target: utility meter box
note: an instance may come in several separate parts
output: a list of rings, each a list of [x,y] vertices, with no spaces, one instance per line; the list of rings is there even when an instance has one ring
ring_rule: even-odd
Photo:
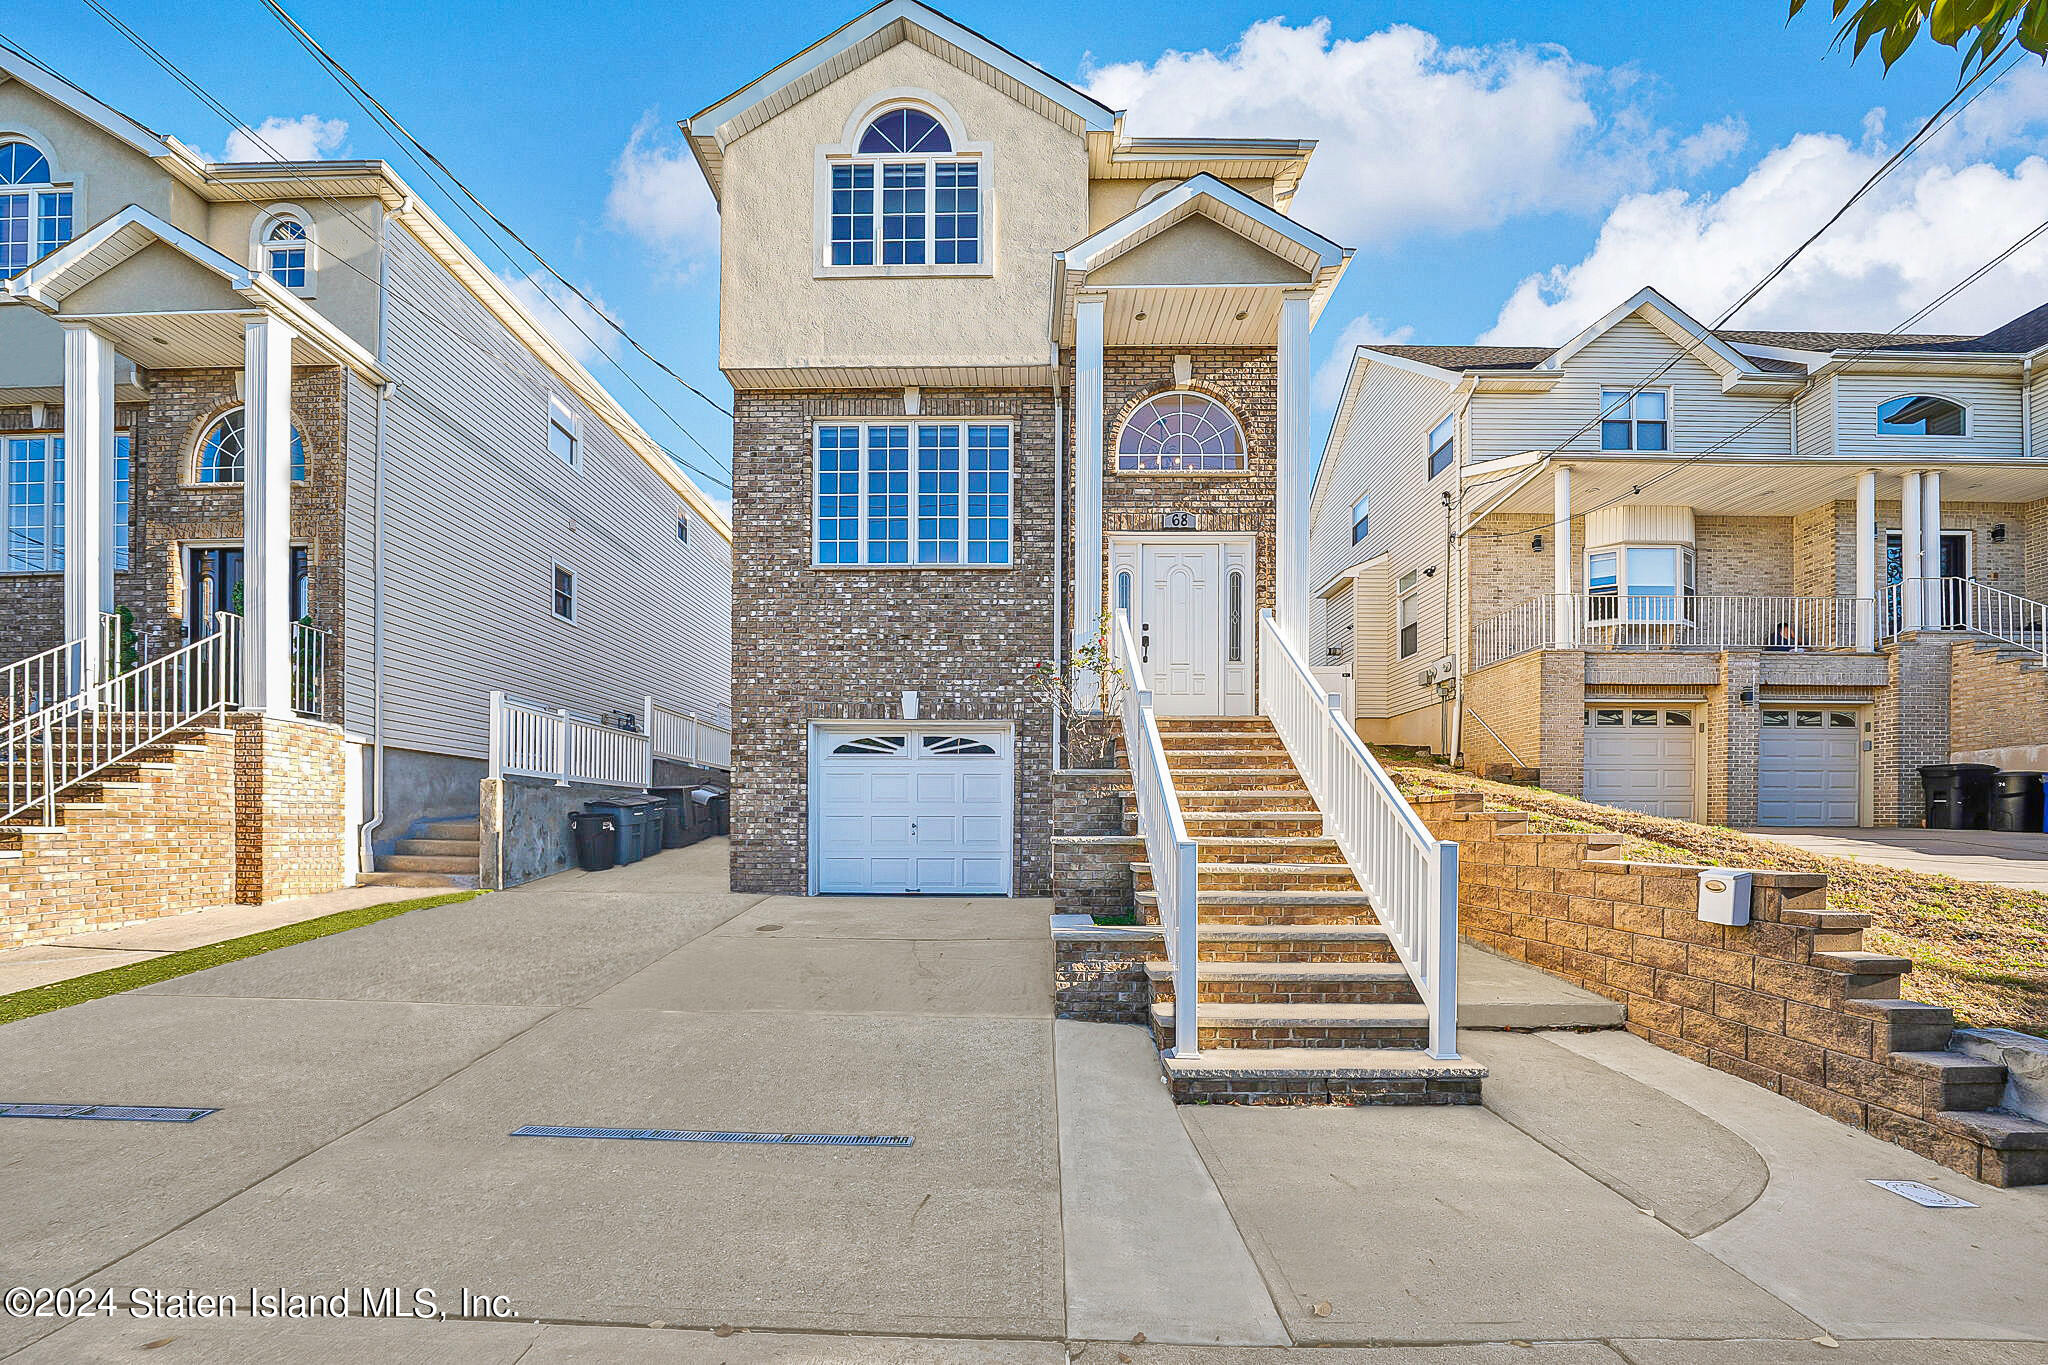
[[[1699,874],[1698,917],[1703,922],[1734,926],[1746,925],[1750,922],[1752,873],[1745,871],[1719,867],[1702,869]]]

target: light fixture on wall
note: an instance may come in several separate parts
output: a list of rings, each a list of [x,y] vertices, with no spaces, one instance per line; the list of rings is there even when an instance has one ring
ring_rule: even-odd
[[[1539,533],[1532,537],[1531,548],[1533,552],[1541,552],[1544,548],[1544,539],[1543,535]]]
[[[1757,693],[1755,689],[1751,688],[1746,688],[1741,691],[1740,696],[1741,703],[1746,706],[1756,704]]]
[[[1990,532],[1990,540],[1995,543],[2003,543],[2007,536],[2007,528],[2005,523],[1998,523],[1993,525]]]

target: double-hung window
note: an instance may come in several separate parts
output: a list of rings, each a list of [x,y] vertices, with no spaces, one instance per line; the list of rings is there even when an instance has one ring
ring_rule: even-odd
[[[1586,558],[1586,585],[1589,621],[1628,624],[1690,622],[1693,617],[1693,600],[1696,595],[1694,551],[1688,546],[1630,545],[1596,548]]]
[[[549,400],[549,449],[559,461],[570,468],[578,468],[580,461],[580,426],[573,411],[559,399],[551,396]]]
[[[1632,393],[1627,390],[1603,390],[1601,397],[1601,448],[1607,450],[1659,452],[1669,449],[1668,414],[1668,396],[1664,391],[1646,390]]]
[[[819,425],[815,434],[815,562],[820,565],[940,565],[1003,566],[1011,563],[1012,431],[1008,423],[912,422]]]
[[[826,260],[832,267],[977,266],[983,261],[984,184],[982,159],[956,152],[950,134],[933,116],[917,108],[901,107],[884,113],[866,126],[850,155],[829,160],[829,232]]]
[[[74,193],[71,186],[54,184],[52,168],[43,153],[30,143],[19,141],[0,142],[0,276],[12,276],[72,239]]]
[[[1455,413],[1442,419],[1431,431],[1428,438],[1428,477],[1432,479],[1449,467],[1453,460],[1455,452]]]
[[[1419,651],[1420,573],[1412,570],[1402,576],[1398,585],[1397,622],[1399,658],[1407,659]]]
[[[5,442],[5,537],[3,570],[7,572],[58,572],[64,568],[65,518],[65,440],[54,434],[11,435]],[[129,562],[130,437],[118,434],[115,441],[113,552],[116,570],[126,570]]]
[[[1356,545],[1365,539],[1369,531],[1369,516],[1368,509],[1369,495],[1361,494],[1352,507],[1352,543]]]

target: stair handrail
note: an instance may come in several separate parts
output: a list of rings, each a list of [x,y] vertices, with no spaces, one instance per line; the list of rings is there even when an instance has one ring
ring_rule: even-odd
[[[95,679],[87,677],[87,640],[81,638],[69,640],[0,667],[0,725],[6,725],[67,700]],[[117,672],[122,628],[121,617],[112,613],[100,613],[98,621],[102,678]]]
[[[41,805],[45,824],[55,825],[60,795],[211,714],[222,715],[240,699],[240,619],[222,612],[212,633],[179,649],[76,692],[71,697],[0,728],[0,820],[9,820]]]
[[[1127,679],[1121,702],[1123,734],[1130,765],[1140,835],[1144,840],[1168,959],[1174,982],[1174,1044],[1169,1055],[1184,1058],[1200,1054],[1197,1020],[1199,959],[1198,846],[1188,833],[1171,774],[1141,653],[1134,640],[1127,611],[1115,612],[1113,631],[1116,662]]]
[[[1883,633],[1888,639],[1910,629],[1968,631],[2035,654],[2048,664],[2048,604],[1975,579],[1949,576],[1916,578],[1886,585]],[[1908,625],[1906,608],[1909,604],[1918,608],[1916,625]]]
[[[1342,698],[1319,687],[1307,662],[1267,608],[1260,611],[1258,664],[1260,709],[1271,720],[1321,812],[1326,835],[1335,840],[1363,890],[1368,894],[1401,962],[1415,984],[1429,1015],[1429,1056],[1456,1061],[1458,910],[1458,844],[1436,839],[1356,733],[1343,711]]]

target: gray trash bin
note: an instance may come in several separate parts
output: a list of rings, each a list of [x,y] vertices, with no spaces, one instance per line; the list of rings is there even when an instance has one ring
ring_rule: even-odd
[[[613,815],[617,821],[618,861],[621,865],[639,860],[660,850],[659,798],[635,796],[589,802],[587,808],[596,813]]]

